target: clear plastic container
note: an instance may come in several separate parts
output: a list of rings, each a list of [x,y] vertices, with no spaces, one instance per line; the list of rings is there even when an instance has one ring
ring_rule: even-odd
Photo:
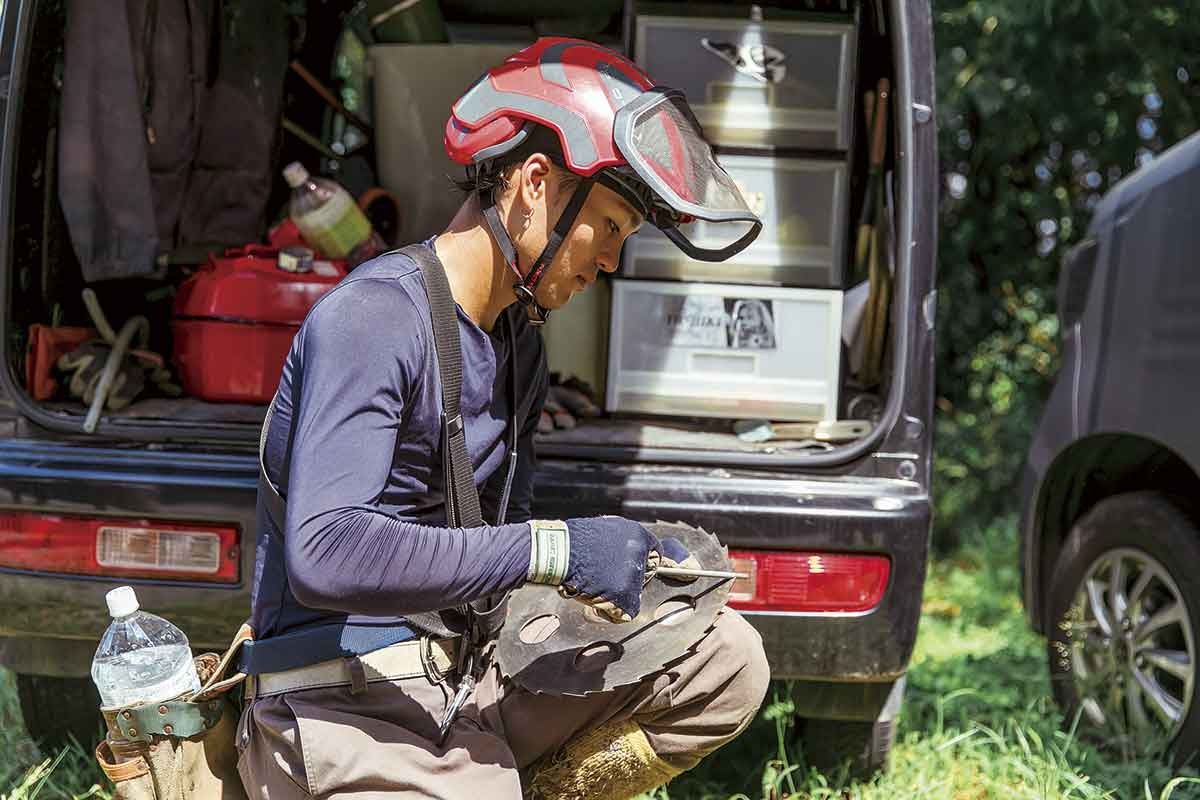
[[[200,684],[188,640],[181,630],[165,619],[140,610],[133,587],[124,586],[110,591],[105,598],[113,620],[100,642],[93,661],[91,674],[100,694],[103,708],[120,708],[138,704],[163,702],[200,689]]]
[[[328,258],[347,259],[353,267],[382,251],[385,245],[372,228],[370,222],[346,189],[334,181],[312,175],[298,162],[292,162],[282,172],[292,191],[289,206],[289,215],[300,231],[306,242]]]
[[[782,421],[817,421],[837,419],[843,293],[837,290],[613,279],[606,409],[611,412],[734,419],[768,419]]]

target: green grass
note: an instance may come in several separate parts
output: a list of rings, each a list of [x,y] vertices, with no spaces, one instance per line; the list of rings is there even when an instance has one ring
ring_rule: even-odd
[[[1062,729],[1062,718],[1050,696],[1044,641],[1030,630],[1021,608],[1014,525],[999,525],[968,543],[954,556],[931,563],[925,591],[920,629],[889,771],[870,782],[850,782],[841,775],[823,775],[805,768],[802,753],[792,746],[789,689],[781,683],[752,728],[742,737],[658,794],[660,800],[720,799],[845,798],[853,800],[930,800],[1143,798],[1179,800],[1200,796],[1192,771],[1177,774],[1157,762],[1123,759]]]
[[[1200,797],[1200,784],[1190,772],[1176,774],[1157,762],[1130,760],[1062,730],[1062,720],[1050,697],[1043,642],[1027,626],[1019,603],[1016,549],[1011,525],[997,527],[948,559],[931,563],[917,644],[889,771],[869,782],[851,782],[841,774],[823,775],[805,768],[802,752],[792,744],[790,687],[779,681],[755,723],[740,739],[654,795],[655,800],[783,800],[787,798],[866,800],[983,800],[990,798],[1177,800]],[[110,798],[110,788],[83,748],[76,746],[54,753],[39,753],[21,728],[11,674],[0,671],[0,800],[45,800],[49,798]]]

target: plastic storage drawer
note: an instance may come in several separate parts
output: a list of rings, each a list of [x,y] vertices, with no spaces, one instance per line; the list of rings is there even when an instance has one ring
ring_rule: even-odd
[[[839,378],[842,295],[841,291],[622,280],[614,280],[606,403],[609,411],[683,416],[811,421],[836,419]]]
[[[844,288],[847,213],[847,168],[845,162],[748,156],[721,155],[717,158],[738,184],[749,205],[765,223],[757,239],[747,249],[725,262],[704,262],[688,258],[666,236],[651,226],[645,226],[626,242],[622,273],[627,277],[802,286],[812,288]],[[689,238],[716,246],[726,244],[706,235],[710,223],[700,222],[690,224]]]
[[[850,146],[855,38],[853,24],[788,21],[758,22],[734,19],[638,15],[635,25],[635,60],[660,84],[683,90],[710,142],[717,145],[786,147],[846,151]]]

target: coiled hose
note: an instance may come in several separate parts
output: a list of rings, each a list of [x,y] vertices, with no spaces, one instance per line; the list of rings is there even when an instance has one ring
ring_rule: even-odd
[[[83,290],[83,301],[100,335],[111,347],[95,391],[93,399],[83,424],[83,430],[87,433],[94,433],[99,422],[100,416],[124,357],[130,350],[134,335],[140,335],[140,346],[145,347],[148,343],[150,331],[148,319],[144,316],[135,316],[125,322],[118,333],[114,334],[113,330],[102,310],[94,291],[89,288]]]

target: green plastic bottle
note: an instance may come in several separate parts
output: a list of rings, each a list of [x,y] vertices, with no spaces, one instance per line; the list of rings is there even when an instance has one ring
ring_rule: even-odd
[[[293,189],[289,204],[289,214],[307,243],[328,258],[348,258],[354,265],[380,252],[382,248],[379,238],[374,232],[369,221],[348,192],[336,182],[324,178],[311,176],[300,162],[292,162],[282,171],[287,183]]]

